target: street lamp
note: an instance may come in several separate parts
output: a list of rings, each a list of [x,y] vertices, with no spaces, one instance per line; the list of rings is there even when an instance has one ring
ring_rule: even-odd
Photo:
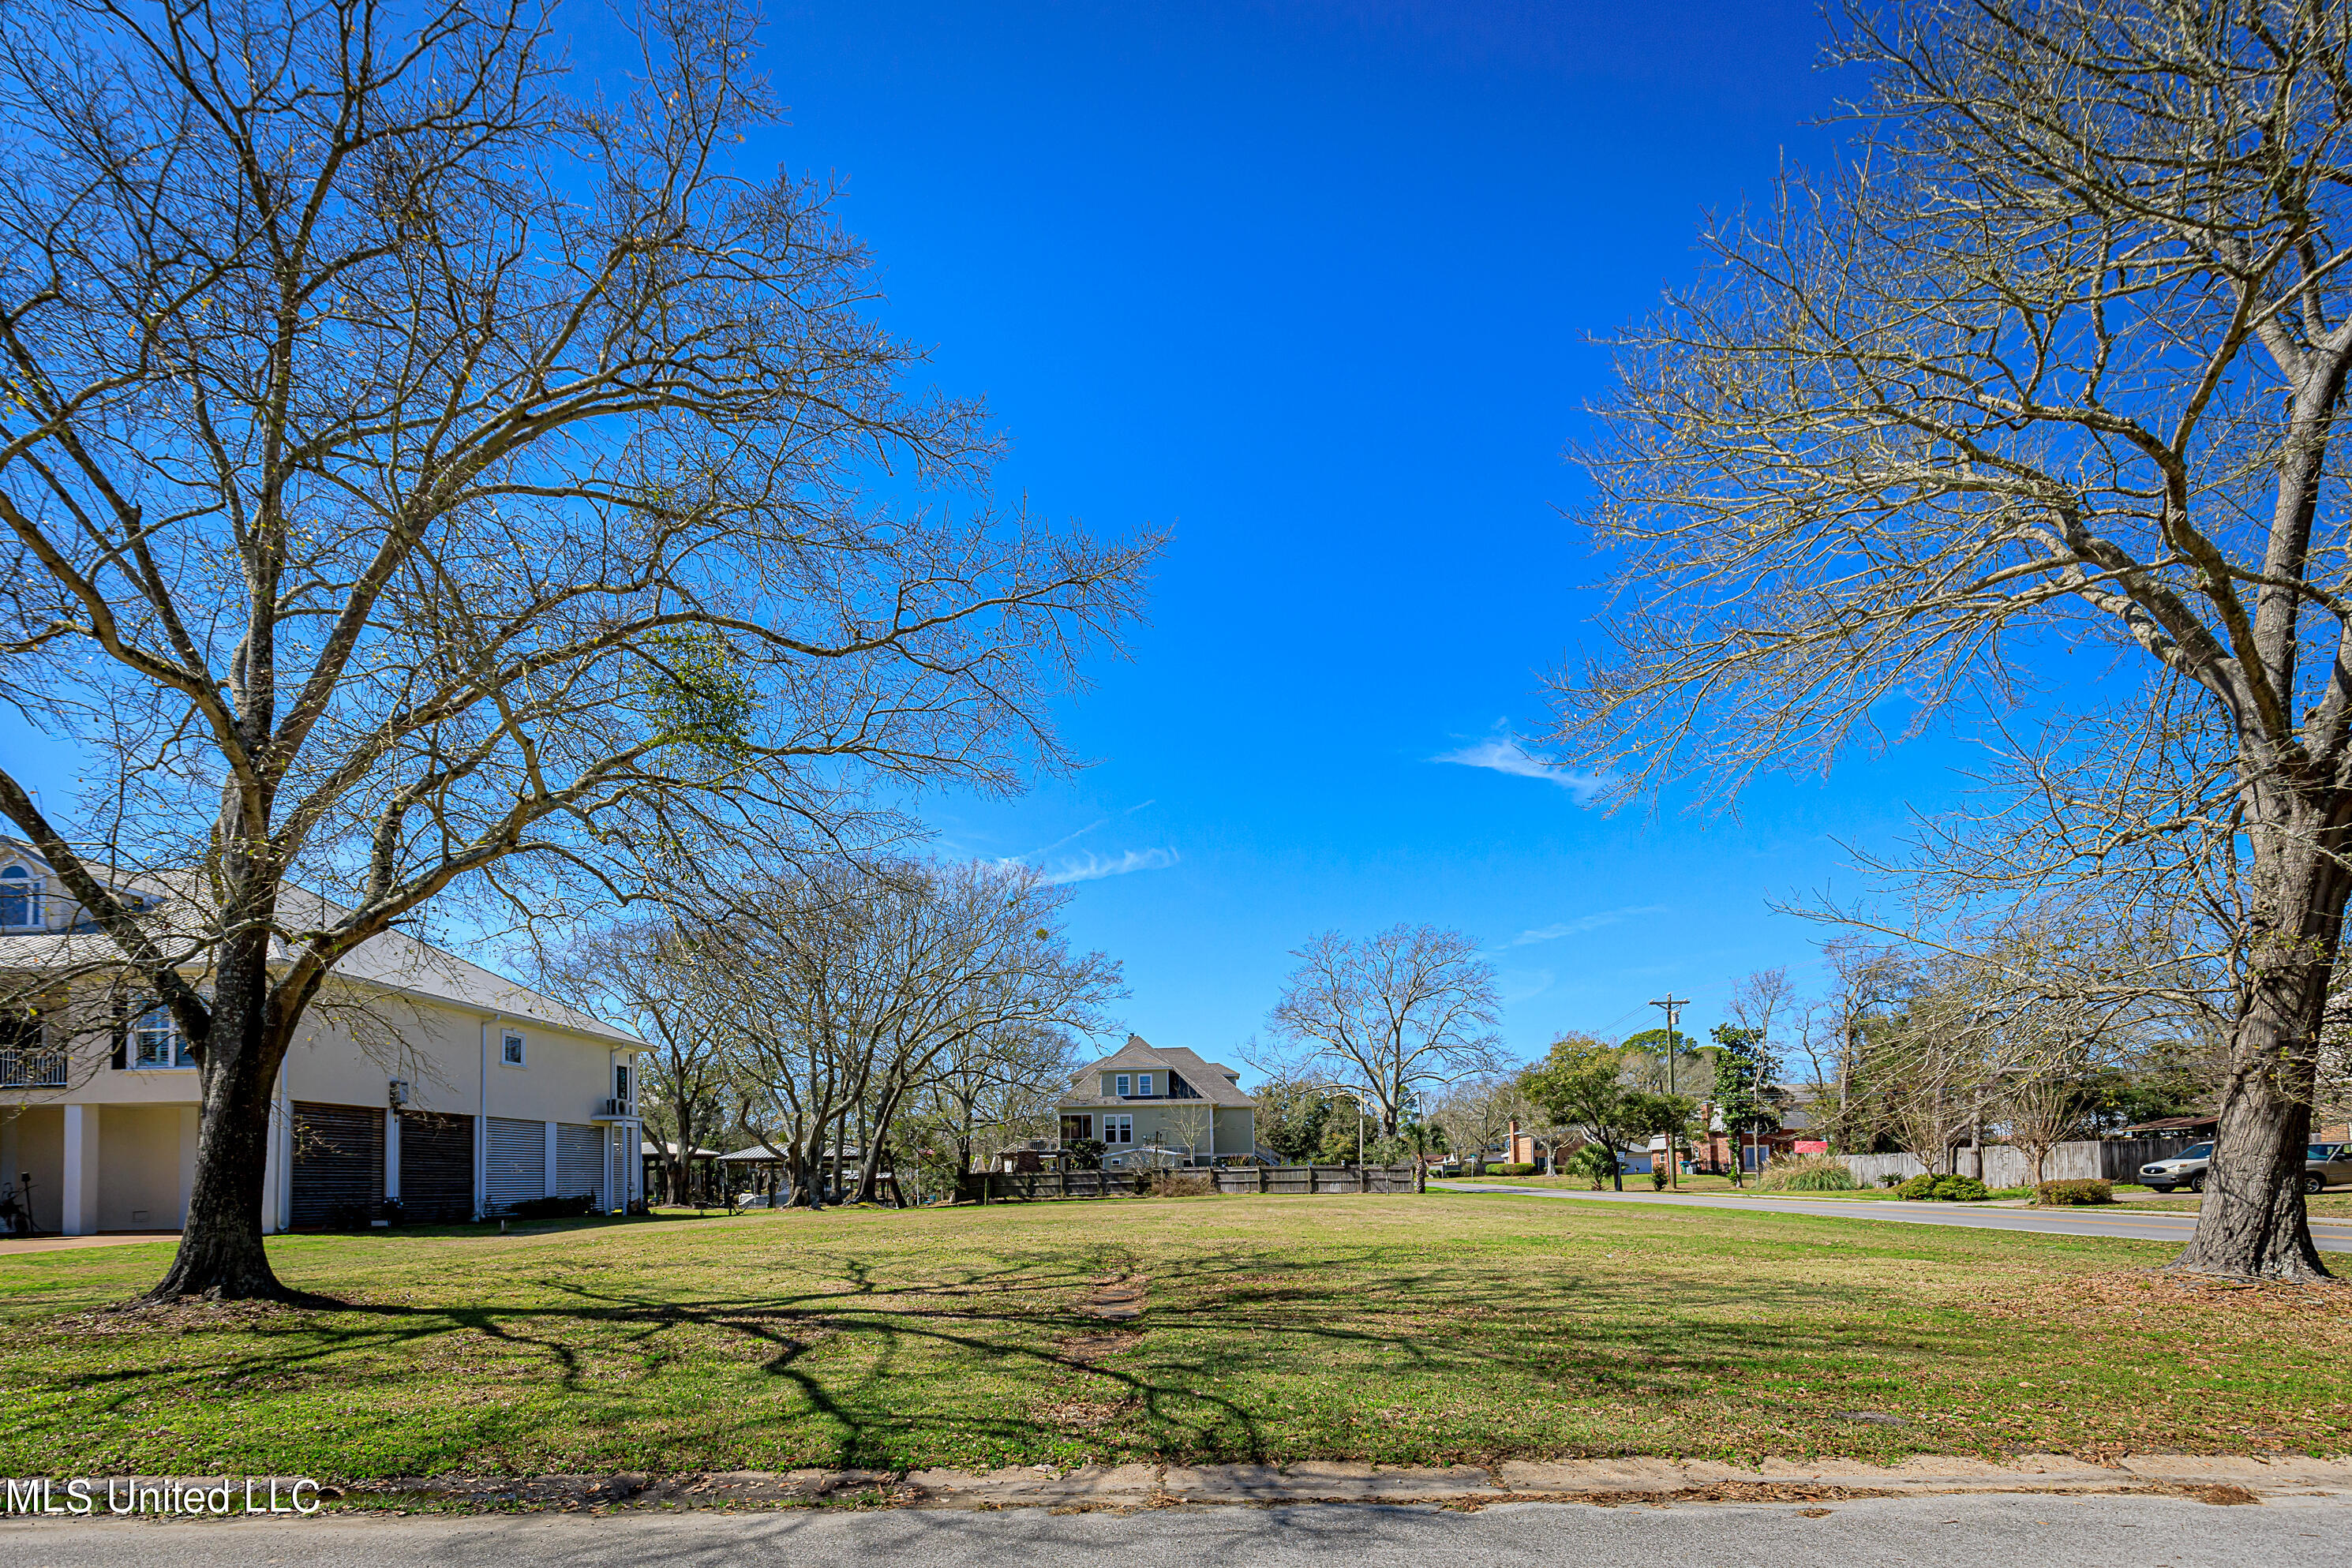
[[[1363,1124],[1366,1113],[1362,1092],[1350,1087],[1339,1085],[1327,1085],[1326,1092],[1347,1094],[1355,1100],[1359,1113],[1358,1123],[1359,1160],[1358,1166],[1360,1184],[1363,1183],[1364,1155],[1364,1142]]]

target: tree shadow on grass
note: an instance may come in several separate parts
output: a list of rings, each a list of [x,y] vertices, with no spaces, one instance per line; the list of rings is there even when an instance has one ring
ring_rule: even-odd
[[[354,1301],[332,1313],[278,1313],[236,1327],[251,1342],[213,1357],[202,1346],[61,1376],[118,1417],[168,1390],[204,1399],[243,1389],[329,1392],[448,1367],[448,1408],[472,1386],[544,1378],[579,1403],[577,1419],[624,1431],[660,1412],[659,1438],[614,1445],[636,1464],[676,1444],[679,1416],[708,1429],[690,1465],[739,1462],[747,1452],[785,1451],[793,1463],[896,1469],[948,1450],[1031,1457],[1076,1443],[1132,1459],[1276,1461],[1294,1457],[1267,1380],[1319,1379],[1347,1423],[1386,1411],[1357,1410],[1374,1375],[1401,1400],[1452,1379],[1471,1389],[1527,1388],[1570,1400],[1666,1402],[1696,1398],[1778,1364],[1860,1351],[1909,1354],[1922,1331],[1865,1317],[1824,1321],[1820,1288],[1801,1281],[1748,1282],[1738,1317],[1693,1316],[1684,1284],[1552,1270],[1543,1283],[1552,1300],[1591,1301],[1605,1288],[1611,1312],[1568,1318],[1525,1298],[1524,1258],[1504,1254],[1403,1267],[1393,1247],[1332,1248],[1286,1265],[1248,1246],[1173,1258],[1093,1245],[924,1275],[851,1253],[794,1249],[782,1288],[677,1294],[643,1266],[635,1281],[563,1263],[527,1287],[551,1301],[450,1303]],[[1076,1349],[1108,1326],[1081,1309],[1095,1282],[1144,1270],[1151,1274],[1150,1302],[1130,1340],[1108,1354]],[[520,1435],[485,1415],[474,1451],[503,1448]],[[1055,1411],[1116,1412],[1111,1429],[1073,1427]],[[747,1386],[721,1364],[745,1364],[772,1392]],[[542,1424],[551,1413],[538,1401],[520,1416]]]

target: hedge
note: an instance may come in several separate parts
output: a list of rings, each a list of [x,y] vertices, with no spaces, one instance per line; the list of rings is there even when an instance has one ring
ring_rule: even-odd
[[[2104,1179],[2044,1180],[2035,1190],[2035,1203],[2047,1206],[2068,1206],[2110,1204],[2115,1201],[2112,1182]]]
[[[1976,1178],[1962,1176],[1923,1174],[1902,1182],[1895,1189],[1898,1197],[1910,1200],[1977,1201],[1986,1199],[1990,1195],[1985,1185]]]

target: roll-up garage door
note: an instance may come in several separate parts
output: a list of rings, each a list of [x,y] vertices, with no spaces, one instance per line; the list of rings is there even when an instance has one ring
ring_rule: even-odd
[[[489,1212],[500,1212],[521,1201],[548,1196],[545,1123],[493,1117],[488,1119],[488,1165],[486,1207]]]
[[[297,1102],[292,1106],[291,1223],[294,1228],[362,1227],[380,1215],[384,1176],[384,1112],[379,1109]]]
[[[401,1200],[404,1218],[418,1223],[455,1223],[470,1219],[474,1211],[474,1121],[467,1116],[410,1112],[402,1113],[400,1124]]]
[[[603,1129],[595,1125],[559,1124],[557,1128],[557,1177],[553,1189],[554,1195],[566,1197],[585,1194],[593,1195],[598,1210],[605,1207],[604,1158],[605,1145]]]

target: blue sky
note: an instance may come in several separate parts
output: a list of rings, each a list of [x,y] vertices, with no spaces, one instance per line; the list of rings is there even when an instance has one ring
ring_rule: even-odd
[[[1769,780],[1726,819],[1669,796],[1653,811],[1602,815],[1559,781],[1475,765],[1542,724],[1541,676],[1591,639],[1599,570],[1561,514],[1582,492],[1562,455],[1608,372],[1592,336],[1637,316],[1694,269],[1700,217],[1767,193],[1781,157],[1818,156],[1839,82],[1814,68],[1822,32],[1811,3],[1695,0],[1675,8],[1591,4],[946,4],[832,0],[770,11],[767,61],[789,120],[751,153],[845,183],[842,214],[883,262],[892,327],[935,348],[940,385],[986,395],[1013,444],[998,491],[1108,532],[1156,524],[1173,532],[1144,630],[1059,716],[1089,768],[1009,804],[949,797],[921,802],[942,852],[1023,858],[1072,882],[1075,936],[1121,959],[1133,991],[1125,1021],[1153,1040],[1225,1056],[1262,1028],[1295,946],[1327,927],[1360,935],[1401,920],[1458,926],[1484,943],[1503,972],[1511,1049],[1531,1056],[1559,1030],[1638,1030],[1666,989],[1698,998],[1685,1025],[1702,1034],[1739,975],[1777,963],[1812,976],[1818,931],[1766,903],[1853,882],[1836,840],[1882,846],[1958,786],[1948,741],[1853,758],[1828,779]],[[70,775],[55,754],[31,770],[58,789]]]
[[[1559,1029],[1640,1030],[1666,989],[1695,997],[1700,1033],[1737,977],[1773,963],[1810,971],[1817,930],[1767,910],[1767,900],[1853,883],[1835,840],[1883,844],[1954,789],[1952,747],[1930,743],[1749,795],[1738,820],[1692,815],[1681,800],[1610,817],[1558,782],[1433,758],[1496,754],[1496,738],[1542,724],[1541,674],[1590,638],[1598,570],[1560,514],[1582,489],[1562,456],[1608,370],[1591,337],[1637,316],[1693,269],[1701,215],[1767,193],[1781,157],[1818,156],[1839,83],[1815,68],[1822,26],[1811,4],[1107,4],[947,5],[866,2],[773,11],[770,61],[792,122],[775,140],[787,163],[846,178],[845,216],[886,265],[893,324],[934,345],[942,385],[985,393],[1015,444],[1002,489],[1107,531],[1157,523],[1175,536],[1131,655],[1063,712],[1068,737],[1096,766],[1014,803],[928,801],[942,851],[1024,858],[1076,881],[1074,931],[1126,964],[1129,1024],[1152,1040],[1222,1054],[1258,1032],[1296,947],[1315,932],[1427,920],[1474,934],[1503,970],[1510,1047],[1531,1056]]]

